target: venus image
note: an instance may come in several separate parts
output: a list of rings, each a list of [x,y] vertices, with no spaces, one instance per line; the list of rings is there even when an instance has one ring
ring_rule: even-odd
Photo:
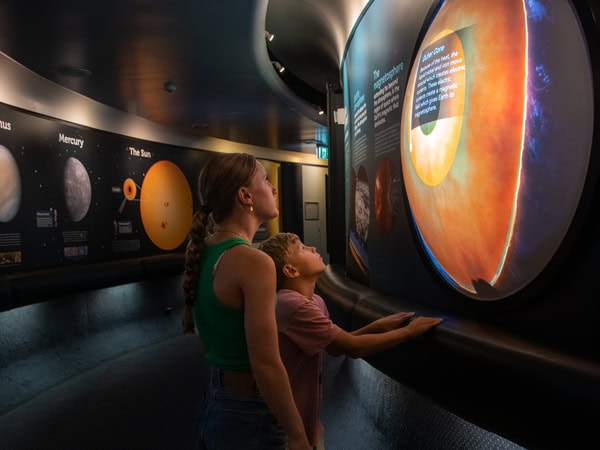
[[[564,0],[531,2],[516,0],[483,2],[448,0],[443,3],[425,35],[409,77],[404,100],[401,130],[401,158],[406,191],[417,232],[432,264],[452,287],[477,300],[498,300],[516,293],[533,280],[549,262],[565,235],[580,198],[589,162],[593,126],[592,81],[586,47],[572,10]]]
[[[16,161],[10,151],[4,146],[0,144],[0,222],[8,222],[14,219],[18,212],[21,201],[21,180],[19,170]]]
[[[67,211],[70,219],[74,222],[79,222],[85,217],[89,210],[92,194],[90,178],[85,166],[77,159],[73,157],[69,157],[65,164],[63,181],[64,193]]]
[[[174,163],[162,159],[151,166],[143,180],[140,192],[140,209],[142,221],[146,234],[155,245],[164,250],[171,250],[181,245],[187,236],[191,224],[193,212],[193,203],[191,191],[186,177]]]

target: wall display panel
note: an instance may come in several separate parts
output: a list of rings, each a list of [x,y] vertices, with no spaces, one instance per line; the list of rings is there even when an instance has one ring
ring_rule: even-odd
[[[399,215],[404,214],[400,157],[398,153],[400,138],[401,107],[412,59],[423,24],[436,2],[412,2],[407,1],[377,1],[370,4],[357,25],[349,42],[342,69],[343,74],[346,110],[348,114],[345,128],[347,157],[349,219],[347,265],[350,276],[366,284],[386,284],[397,277],[387,258],[374,257],[386,252],[392,247],[401,247],[408,231],[406,224],[398,220]],[[406,259],[418,258],[418,253],[413,251]]]
[[[20,265],[22,260],[22,251],[21,247],[22,237],[22,231],[19,226],[19,214],[22,214],[23,185],[22,174],[22,159],[15,145],[13,125],[14,120],[12,111],[0,106],[0,269],[13,266]]]
[[[181,250],[188,232],[194,208],[194,197],[196,193],[192,190],[199,171],[199,160],[192,165],[185,157],[189,150],[176,150],[160,144],[141,141],[128,140],[123,138],[110,154],[111,159],[112,229],[111,252],[116,255],[141,255],[152,254],[157,251],[172,251]],[[192,152],[194,156],[201,155],[197,152]]]
[[[16,192],[16,173],[20,174],[20,200],[13,219],[2,224],[0,230],[4,239],[12,242],[9,250],[17,257],[12,264],[3,265],[0,270],[7,270],[14,266],[29,269],[55,265],[70,260],[78,260],[96,252],[95,246],[98,241],[94,219],[93,192],[97,189],[100,181],[92,176],[97,146],[96,140],[91,132],[3,107],[1,111],[10,116],[11,152],[16,168],[10,178],[12,186],[9,191]]]
[[[210,153],[132,139],[43,117],[0,105],[0,170],[2,187],[0,197],[0,273],[56,267],[81,262],[99,262],[125,258],[151,256],[171,252],[182,252],[197,201],[195,187],[200,168]]]
[[[406,191],[416,230],[430,262],[445,281],[460,293],[477,300],[498,300],[511,296],[525,287],[541,273],[561,246],[577,210],[589,169],[594,123],[594,94],[592,70],[585,36],[574,7],[567,0],[549,0],[530,2],[507,0],[490,3],[461,0],[446,0],[441,6],[426,33],[411,71],[403,106],[401,156]]]

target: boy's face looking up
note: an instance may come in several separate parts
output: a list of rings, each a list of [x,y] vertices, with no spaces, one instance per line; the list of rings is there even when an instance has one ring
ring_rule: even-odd
[[[303,244],[299,239],[294,241],[289,245],[286,264],[291,266],[298,272],[292,272],[304,277],[309,277],[323,273],[325,271],[326,267],[319,253],[317,252],[315,247],[310,247]]]

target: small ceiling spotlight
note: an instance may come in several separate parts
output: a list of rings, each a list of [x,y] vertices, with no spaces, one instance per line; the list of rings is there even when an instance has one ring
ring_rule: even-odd
[[[270,42],[274,40],[275,35],[271,33],[270,32],[265,30],[265,36],[266,40]]]
[[[164,83],[164,90],[169,93],[172,93],[176,91],[177,87],[177,86],[175,83],[175,82],[169,80]]]
[[[324,110],[320,107],[318,109],[318,115],[322,115],[324,114]]]
[[[275,68],[279,73],[283,73],[285,71],[285,67],[280,63],[277,61],[272,61],[273,64]]]

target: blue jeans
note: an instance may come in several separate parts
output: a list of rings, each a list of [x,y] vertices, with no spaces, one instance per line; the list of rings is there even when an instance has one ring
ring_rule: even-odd
[[[258,391],[247,397],[239,397],[224,391],[222,381],[222,373],[220,369],[214,367],[211,372],[211,377],[202,406],[199,422],[198,434],[199,448],[205,450],[285,450],[287,443],[287,435],[269,409]]]

